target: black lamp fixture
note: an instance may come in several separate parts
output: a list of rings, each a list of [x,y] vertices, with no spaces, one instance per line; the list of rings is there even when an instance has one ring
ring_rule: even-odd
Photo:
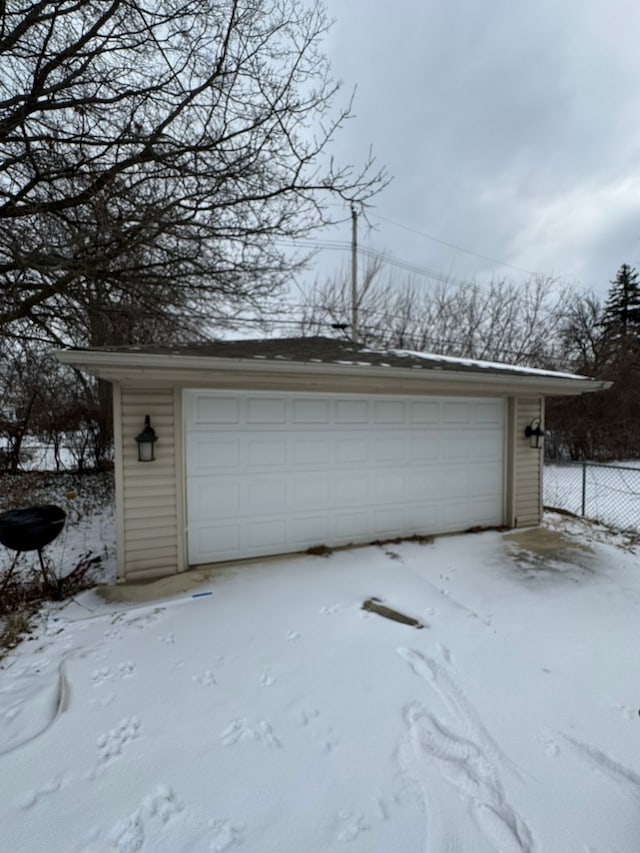
[[[529,439],[529,446],[534,449],[542,449],[545,433],[541,426],[541,422],[540,418],[534,418],[525,428],[525,437]]]
[[[138,445],[138,460],[142,462],[150,462],[155,460],[155,443],[157,439],[155,431],[151,426],[150,421],[150,416],[146,414],[145,419],[144,427],[141,433],[136,436],[136,441]]]

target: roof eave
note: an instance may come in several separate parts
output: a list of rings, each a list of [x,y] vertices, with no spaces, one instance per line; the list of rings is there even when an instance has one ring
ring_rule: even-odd
[[[403,380],[436,390],[445,385],[477,385],[489,390],[494,387],[497,392],[566,396],[604,390],[613,383],[583,377],[571,377],[509,372],[489,372],[483,369],[471,371],[437,368],[415,367],[407,368],[385,367],[363,363],[343,364],[328,362],[298,362],[288,359],[244,358],[234,359],[191,355],[112,351],[72,350],[57,350],[52,353],[61,363],[86,370],[107,381],[127,381],[143,377],[155,382],[165,379],[172,382],[195,385],[204,378],[223,374],[240,376],[273,377],[288,375],[315,377],[367,377],[371,379]]]

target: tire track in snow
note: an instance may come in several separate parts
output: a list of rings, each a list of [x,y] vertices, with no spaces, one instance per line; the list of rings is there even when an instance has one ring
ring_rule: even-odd
[[[66,672],[66,664],[68,659],[86,657],[90,651],[81,651],[67,654],[63,657],[58,666],[52,684],[51,682],[37,694],[19,700],[20,709],[26,702],[42,701],[42,718],[34,727],[36,731],[27,731],[14,741],[11,742],[0,750],[0,757],[12,753],[30,743],[46,732],[67,709],[70,701],[70,687]]]
[[[559,736],[570,746],[575,753],[593,767],[619,786],[634,799],[640,799],[640,775],[634,771],[618,762],[605,753],[595,747],[573,738],[558,731]]]
[[[439,663],[417,651],[400,647],[397,654],[411,666],[413,671],[431,685],[453,718],[454,725],[446,724],[418,702],[413,702],[404,713],[413,755],[413,771],[421,781],[427,816],[427,850],[480,850],[477,828],[481,831],[490,849],[503,853],[534,853],[536,845],[531,831],[509,804],[497,770],[498,763],[510,763],[490,736],[460,687]],[[448,783],[447,791],[442,789],[442,778]],[[461,814],[460,793],[465,806]]]
[[[467,730],[475,733],[482,744],[485,752],[492,756],[495,761],[506,764],[520,777],[519,769],[504,753],[488,732],[477,712],[467,698],[464,692],[445,668],[434,659],[427,656],[416,650],[400,647],[396,650],[400,657],[407,662],[413,671],[432,686],[450,712],[457,718],[463,722]]]

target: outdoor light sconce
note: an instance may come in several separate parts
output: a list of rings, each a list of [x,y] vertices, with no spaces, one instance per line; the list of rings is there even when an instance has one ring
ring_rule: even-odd
[[[525,427],[525,437],[529,439],[529,446],[534,449],[539,449],[543,446],[543,442],[545,433],[541,426],[541,422],[539,418],[534,418],[531,423]]]
[[[150,462],[155,460],[155,443],[157,439],[155,431],[150,424],[150,418],[148,414],[145,418],[145,423],[142,431],[135,439],[138,445],[138,460],[142,462]]]

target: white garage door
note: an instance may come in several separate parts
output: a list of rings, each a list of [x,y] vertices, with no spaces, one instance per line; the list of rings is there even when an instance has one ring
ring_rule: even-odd
[[[189,564],[194,565],[215,561],[298,551],[320,544],[338,545],[409,534],[454,531],[477,525],[495,525],[503,523],[504,402],[498,399],[440,398],[284,393],[249,393],[185,391],[187,505]]]

